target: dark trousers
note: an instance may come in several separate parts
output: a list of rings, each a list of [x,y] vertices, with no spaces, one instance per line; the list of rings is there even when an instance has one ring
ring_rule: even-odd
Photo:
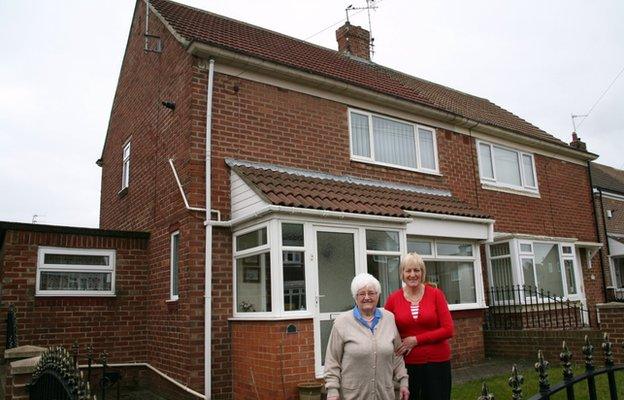
[[[451,384],[451,364],[449,360],[445,362],[435,362],[423,364],[410,364],[406,365],[409,376],[409,382],[410,400],[450,400]]]

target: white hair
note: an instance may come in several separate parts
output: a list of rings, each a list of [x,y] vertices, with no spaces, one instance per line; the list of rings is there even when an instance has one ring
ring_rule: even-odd
[[[373,288],[379,295],[381,292],[381,286],[379,282],[373,275],[366,273],[360,273],[354,277],[351,283],[351,290],[354,300],[357,296],[357,292],[363,288],[368,286]]]

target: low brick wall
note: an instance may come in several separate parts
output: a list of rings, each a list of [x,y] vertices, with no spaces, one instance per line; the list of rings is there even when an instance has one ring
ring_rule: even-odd
[[[613,350],[615,359],[617,363],[624,363],[624,303],[608,303],[604,304],[598,304],[596,307],[601,331],[608,333],[611,341],[615,344]]]
[[[584,343],[584,337],[588,334],[590,342],[595,346],[595,359],[600,359],[600,344],[602,340],[602,333],[595,329],[578,329],[574,330],[555,330],[551,331],[535,330],[484,330],[485,351],[486,357],[508,358],[512,364],[514,359],[521,359],[536,360],[538,350],[542,350],[546,360],[552,363],[558,363],[563,340],[573,354],[573,359],[578,362],[582,360],[582,354],[581,350]]]
[[[456,311],[452,313],[455,329],[454,337],[450,341],[452,352],[452,358],[451,363],[454,368],[477,363],[483,361],[485,357],[485,352],[483,332],[484,313],[483,310],[469,310],[467,311]]]

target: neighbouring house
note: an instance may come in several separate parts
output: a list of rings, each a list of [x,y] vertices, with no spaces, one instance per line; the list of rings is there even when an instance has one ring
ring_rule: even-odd
[[[347,23],[337,30],[338,52],[261,28],[166,0],[137,1],[135,9],[101,159],[102,175],[100,223],[101,232],[150,232],[136,253],[141,262],[122,262],[121,243],[102,241],[35,241],[26,226],[4,228],[3,269],[24,268],[19,282],[3,279],[3,307],[20,296],[4,297],[5,289],[17,285],[28,300],[17,324],[35,326],[21,341],[68,340],[74,330],[61,325],[56,306],[62,305],[65,315],[74,315],[71,308],[93,303],[119,313],[120,340],[135,351],[115,353],[110,362],[145,364],[187,389],[213,399],[286,399],[294,396],[297,383],[321,378],[325,346],[334,315],[354,306],[348,285],[356,273],[367,271],[380,278],[384,296],[400,287],[399,257],[414,250],[426,259],[428,278],[445,292],[457,328],[452,343],[454,365],[464,365],[484,359],[483,327],[487,287],[528,285],[591,308],[604,300],[603,279],[595,221],[588,164],[598,156],[564,142],[489,101],[387,68],[369,60],[369,32]],[[20,237],[29,242],[26,258],[9,249],[22,246]],[[83,343],[96,341],[90,330],[79,337]]]
[[[623,170],[592,162],[590,166],[593,191],[595,202],[596,225],[598,226],[600,239],[603,244],[601,253],[603,265],[605,269],[605,284],[607,288],[607,300],[613,300],[624,301],[624,174]]]

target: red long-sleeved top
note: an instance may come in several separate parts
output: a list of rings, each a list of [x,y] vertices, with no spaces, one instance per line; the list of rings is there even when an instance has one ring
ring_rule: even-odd
[[[425,291],[419,305],[419,315],[416,321],[411,315],[411,303],[404,297],[403,288],[391,293],[383,307],[394,314],[397,327],[401,338],[416,336],[417,344],[405,357],[405,364],[422,364],[430,362],[442,362],[450,360],[451,352],[448,340],[453,336],[454,326],[443,291],[425,284]]]

